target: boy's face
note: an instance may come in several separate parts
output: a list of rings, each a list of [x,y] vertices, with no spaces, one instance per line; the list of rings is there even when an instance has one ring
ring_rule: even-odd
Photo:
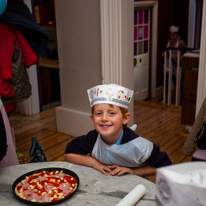
[[[101,134],[104,140],[107,144],[115,144],[118,139],[120,135],[123,128],[123,124],[127,124],[130,118],[130,114],[128,113],[127,112],[123,118],[123,116],[119,107],[114,105],[112,107],[108,104],[96,104],[98,105],[94,105],[94,112],[90,116],[94,124],[95,129]]]

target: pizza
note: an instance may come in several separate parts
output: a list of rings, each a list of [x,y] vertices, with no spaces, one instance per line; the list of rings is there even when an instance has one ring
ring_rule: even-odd
[[[40,171],[42,172],[32,174],[32,175],[28,176],[16,185],[15,190],[16,195],[23,199],[34,202],[52,202],[60,200],[68,196],[74,192],[76,190],[77,186],[77,182],[76,178],[64,173],[63,172],[63,171],[54,170],[50,172],[45,170]]]

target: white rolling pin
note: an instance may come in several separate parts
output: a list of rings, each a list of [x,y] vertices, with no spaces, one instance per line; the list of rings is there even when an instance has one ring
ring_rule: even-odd
[[[116,206],[132,206],[145,194],[146,190],[146,188],[141,184],[139,184],[128,193]]]

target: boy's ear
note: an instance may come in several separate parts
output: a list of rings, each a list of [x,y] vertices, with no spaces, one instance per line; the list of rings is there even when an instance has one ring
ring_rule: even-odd
[[[123,125],[126,125],[130,119],[131,115],[130,113],[126,113],[124,116],[123,121]]]
[[[90,117],[92,120],[93,122],[93,115],[91,114],[90,113]]]

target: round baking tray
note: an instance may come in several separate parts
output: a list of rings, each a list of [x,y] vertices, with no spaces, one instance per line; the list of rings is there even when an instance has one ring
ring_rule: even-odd
[[[73,194],[77,191],[80,181],[78,175],[72,171],[64,168],[52,167],[50,168],[43,168],[31,171],[22,175],[15,180],[12,186],[12,190],[16,198],[23,202],[27,204],[34,205],[43,206],[48,205],[52,205],[60,203],[66,200],[67,200],[73,196]],[[66,197],[60,200],[52,202],[32,202],[19,197],[15,192],[15,189],[18,183],[25,179],[27,175],[28,176],[33,175],[33,174],[41,172],[43,170],[50,172],[54,170],[57,171],[63,171],[63,173],[64,173],[71,176],[76,179],[77,183],[77,186],[75,191]]]

